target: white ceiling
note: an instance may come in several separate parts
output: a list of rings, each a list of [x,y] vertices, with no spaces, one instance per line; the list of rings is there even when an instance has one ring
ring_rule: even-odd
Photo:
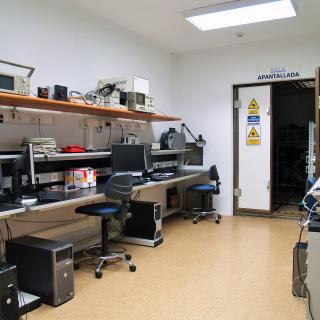
[[[183,12],[190,9],[231,1],[229,0],[89,0],[67,0],[73,4],[81,8],[112,23],[130,31],[162,47],[166,48],[175,53],[219,46],[223,46],[241,43],[274,39],[320,33],[320,21],[319,17],[320,9],[320,0],[295,0],[298,7],[297,17],[284,19],[241,26],[202,32],[186,21],[183,17]],[[235,35],[240,32],[245,33],[241,39]]]

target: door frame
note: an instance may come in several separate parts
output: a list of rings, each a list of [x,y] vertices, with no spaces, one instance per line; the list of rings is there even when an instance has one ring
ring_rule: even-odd
[[[272,212],[273,184],[273,85],[281,82],[300,81],[315,81],[315,145],[316,161],[315,172],[316,176],[320,176],[320,154],[320,147],[319,143],[320,135],[320,130],[319,126],[320,122],[320,113],[319,109],[320,103],[320,67],[316,69],[316,74],[315,78],[307,77],[309,78],[300,78],[285,80],[263,82],[259,82],[240,84],[235,84],[232,86],[233,98],[232,106],[233,110],[233,214],[235,215],[245,213],[252,213],[256,215],[265,215],[269,216]],[[238,125],[239,119],[239,114],[238,109],[234,107],[235,101],[237,101],[239,97],[239,88],[248,87],[262,86],[265,85],[270,85],[270,207],[270,211],[264,210],[255,210],[242,208],[239,211],[238,202],[239,197],[235,195],[234,190],[239,187],[239,129]]]
[[[320,104],[320,67],[316,67],[315,78],[315,177],[319,177],[320,175],[320,161],[319,163],[320,157],[320,127],[319,129],[320,123],[320,110],[319,112]]]

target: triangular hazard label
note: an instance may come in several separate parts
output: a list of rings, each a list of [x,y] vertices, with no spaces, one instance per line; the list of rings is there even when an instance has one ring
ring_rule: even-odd
[[[253,126],[248,136],[248,138],[258,138],[259,136],[258,132],[257,131]]]
[[[252,100],[248,108],[249,109],[258,109],[259,111],[259,106],[255,99],[252,99]]]

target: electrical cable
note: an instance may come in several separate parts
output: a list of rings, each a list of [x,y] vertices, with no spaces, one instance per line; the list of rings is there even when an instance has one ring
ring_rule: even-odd
[[[55,220],[39,221],[30,221],[26,220],[14,219],[15,222],[28,223],[38,223],[42,224],[53,223],[59,223],[70,222],[74,222],[86,219],[86,217],[82,217],[84,218],[71,219],[63,220]]]
[[[109,145],[112,131],[112,128],[110,124],[109,129],[109,135],[107,145],[107,149],[109,149]]]
[[[313,317],[313,315],[311,309],[311,296],[308,288],[306,283],[302,280],[302,276],[300,271],[299,254],[300,245],[303,231],[304,231],[305,226],[302,226],[301,229],[299,237],[297,251],[296,255],[298,272],[299,278],[301,282],[301,283],[305,288],[307,292],[308,307],[311,320],[315,319]]]
[[[39,116],[38,127],[39,138],[43,137],[42,136],[41,131],[41,121]]]
[[[308,274],[306,273],[299,275],[292,280],[292,289],[295,296],[296,297],[300,300],[304,302],[306,305],[306,302],[304,298],[299,296],[295,290],[294,289],[294,284],[298,279],[299,281],[300,276],[303,277],[301,276],[305,276]],[[302,290],[302,294],[303,296],[303,292]]]
[[[69,101],[72,102],[78,102],[78,100],[82,100],[84,103],[88,105],[99,106],[103,105],[104,100],[103,96],[98,93],[96,92],[98,91],[88,91],[87,93],[83,94],[82,92],[76,91],[70,91],[69,94]],[[91,98],[90,96],[91,94]]]
[[[21,145],[25,151],[27,147],[30,144],[34,145],[33,146],[33,152],[36,153],[43,153],[47,154],[48,153],[54,153],[57,151],[57,147],[56,140],[53,138],[44,138],[38,137],[40,138],[30,137],[23,137],[21,144]]]
[[[7,238],[8,240],[12,240],[12,234],[11,229],[6,219],[5,218],[5,222],[7,230]]]
[[[124,130],[122,124],[120,124],[121,132],[122,130],[121,137],[122,139],[124,136]]]
[[[0,226],[0,233],[2,248],[1,250],[2,254],[0,257],[0,261],[3,261],[1,260],[5,257],[6,253],[5,240]]]
[[[95,92],[100,95],[104,97],[110,96],[115,90],[119,90],[116,88],[116,84],[106,83],[108,84],[106,84],[101,88],[97,89]]]

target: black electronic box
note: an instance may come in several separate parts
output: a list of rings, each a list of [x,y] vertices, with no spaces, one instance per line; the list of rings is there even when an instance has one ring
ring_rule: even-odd
[[[18,284],[20,289],[24,291],[35,295],[41,297],[43,302],[50,305],[57,306],[73,298],[74,294],[73,261],[72,244],[69,244],[57,241],[29,236],[23,236],[21,237],[6,241],[6,258],[8,262],[13,263],[17,265]]]
[[[17,270],[15,265],[3,262],[0,262],[0,320],[19,320],[19,303],[18,296],[17,275]]]

